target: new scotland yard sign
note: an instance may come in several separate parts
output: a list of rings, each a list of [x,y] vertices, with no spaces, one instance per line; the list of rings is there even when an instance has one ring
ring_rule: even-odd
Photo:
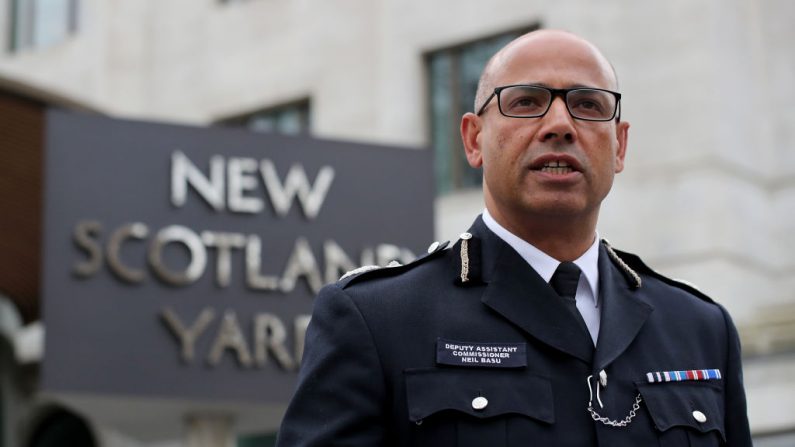
[[[432,239],[432,172],[430,151],[254,133],[239,130],[191,127],[126,121],[49,110],[46,129],[43,294],[46,334],[43,385],[45,391],[166,398],[287,403],[293,390],[314,295],[320,287],[359,265],[411,260]]]

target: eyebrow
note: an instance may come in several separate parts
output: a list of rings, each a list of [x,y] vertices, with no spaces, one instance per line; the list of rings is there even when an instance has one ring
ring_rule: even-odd
[[[592,85],[578,84],[572,84],[563,88],[569,89],[584,88],[590,88],[601,89],[601,87],[597,87]],[[552,89],[556,89],[555,88],[546,83],[542,82],[529,82],[521,85],[525,85],[543,87]]]

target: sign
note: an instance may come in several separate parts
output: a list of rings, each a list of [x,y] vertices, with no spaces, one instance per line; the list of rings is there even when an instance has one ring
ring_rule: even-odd
[[[291,398],[314,295],[323,286],[358,265],[409,261],[432,240],[432,171],[430,151],[264,134],[229,129],[203,128],[126,121],[49,110],[46,125],[43,296],[46,334],[42,389],[55,393],[143,396],[197,400],[251,401],[284,404]]]

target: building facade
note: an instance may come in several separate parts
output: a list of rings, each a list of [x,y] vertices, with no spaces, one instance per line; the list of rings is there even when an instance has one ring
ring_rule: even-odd
[[[479,174],[466,166],[457,130],[460,114],[471,109],[475,83],[485,60],[498,47],[520,33],[539,28],[562,28],[579,34],[599,45],[619,73],[623,118],[631,123],[627,163],[603,209],[598,231],[616,247],[641,254],[649,265],[670,276],[686,279],[729,308],[743,336],[750,420],[759,446],[795,444],[795,202],[795,56],[792,47],[795,4],[784,0],[672,1],[665,2],[501,0],[487,3],[473,0],[358,0],[277,2],[273,0],[0,0],[0,88],[7,93],[37,96],[47,102],[116,117],[198,125],[246,126],[254,130],[312,134],[317,137],[422,147],[435,151],[437,238],[454,239],[482,209]],[[19,398],[15,408],[9,395],[20,391],[4,377],[3,435],[7,442],[20,431],[14,419],[32,398]],[[15,363],[15,341],[38,317],[34,314],[17,325],[8,322],[0,362]],[[120,433],[99,426],[105,445],[136,445],[136,433]]]

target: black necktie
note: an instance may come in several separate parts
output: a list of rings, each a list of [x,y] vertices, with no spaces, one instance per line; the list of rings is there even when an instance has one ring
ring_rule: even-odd
[[[590,339],[590,333],[581,314],[576,306],[576,293],[581,272],[578,266],[572,262],[561,262],[550,280],[550,284],[554,290],[564,301],[566,305],[589,337]]]
[[[561,262],[550,280],[550,284],[555,291],[560,297],[565,298],[574,299],[575,297],[581,271],[577,265],[572,262]]]

